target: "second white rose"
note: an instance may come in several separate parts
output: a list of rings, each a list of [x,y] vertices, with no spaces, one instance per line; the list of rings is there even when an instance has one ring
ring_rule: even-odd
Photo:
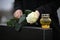
[[[37,11],[36,12],[32,12],[29,14],[28,15],[26,18],[27,22],[31,24],[35,23],[37,20],[39,16],[39,12],[38,14]]]

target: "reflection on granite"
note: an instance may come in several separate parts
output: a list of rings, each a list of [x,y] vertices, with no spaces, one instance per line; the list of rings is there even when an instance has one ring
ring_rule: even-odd
[[[0,24],[0,26],[7,26],[7,24]]]

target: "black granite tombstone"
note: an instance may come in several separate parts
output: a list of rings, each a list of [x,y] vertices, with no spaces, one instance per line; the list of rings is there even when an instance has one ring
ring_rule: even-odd
[[[1,35],[0,40],[52,40],[52,29],[48,29],[46,30],[39,27],[23,27],[21,31],[19,32],[15,31],[13,28],[10,30],[7,29],[9,28],[2,27],[4,28],[0,27],[0,37]],[[12,31],[12,29],[13,29],[13,30]]]

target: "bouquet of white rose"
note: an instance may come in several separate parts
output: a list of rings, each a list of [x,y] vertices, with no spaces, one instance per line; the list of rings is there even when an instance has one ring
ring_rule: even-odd
[[[14,18],[9,20],[8,22],[7,20],[7,25],[8,27],[12,27],[16,29],[16,31],[19,31],[21,27],[22,27],[28,23],[32,24],[36,22],[39,16],[39,15],[38,11],[33,12],[30,10],[25,10],[23,15],[19,18],[15,18],[14,16]]]

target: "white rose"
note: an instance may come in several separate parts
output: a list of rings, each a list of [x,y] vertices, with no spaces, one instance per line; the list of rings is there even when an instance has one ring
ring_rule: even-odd
[[[27,22],[31,24],[35,23],[37,20],[39,16],[39,14],[36,10],[35,12],[31,12],[26,18]]]

